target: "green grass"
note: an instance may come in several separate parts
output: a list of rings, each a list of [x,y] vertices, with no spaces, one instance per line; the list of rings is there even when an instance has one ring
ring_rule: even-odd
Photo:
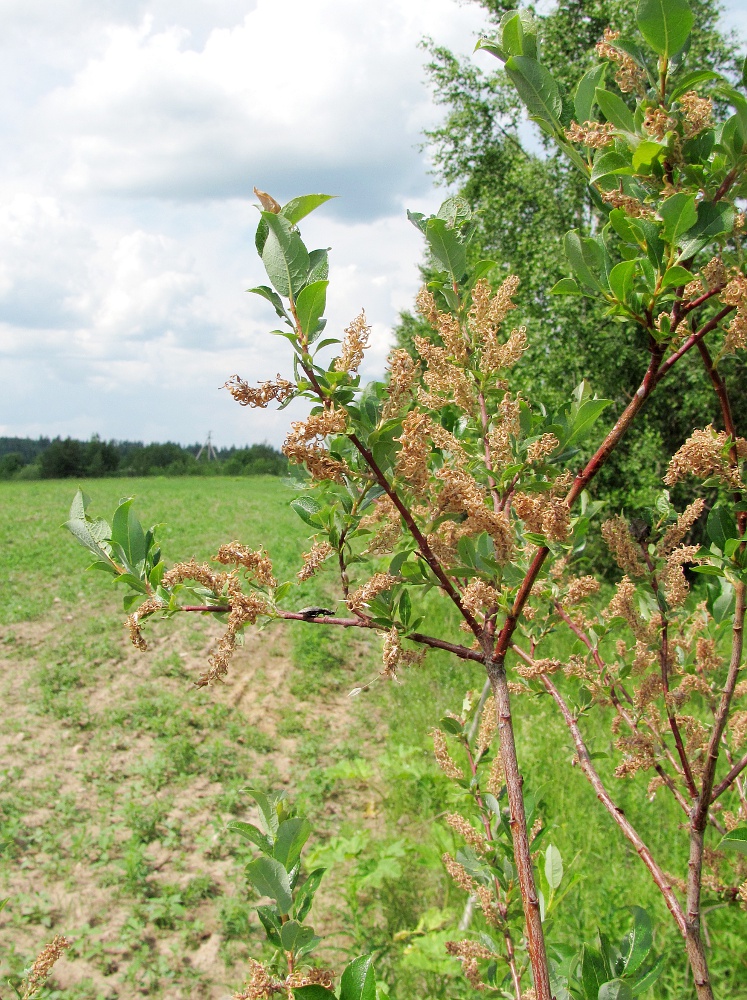
[[[475,997],[442,955],[439,935],[409,937],[426,911],[440,911],[446,920],[458,918],[465,899],[444,877],[439,854],[453,845],[441,818],[453,792],[433,763],[427,733],[446,710],[459,711],[466,691],[482,688],[482,668],[434,651],[396,685],[380,683],[353,700],[345,694],[376,673],[380,644],[376,638],[297,624],[275,624],[238,654],[225,689],[197,690],[192,686],[217,631],[202,619],[155,624],[146,630],[154,649],[144,656],[129,648],[122,630],[121,592],[99,573],[85,573],[86,553],[60,528],[76,485],[68,482],[0,483],[0,572],[3,583],[0,654],[13,668],[4,672],[0,798],[0,873],[11,902],[0,918],[0,976],[18,974],[39,945],[57,931],[74,936],[73,961],[89,977],[54,994],[72,1000],[100,1000],[113,988],[119,996],[224,995],[240,981],[247,956],[267,953],[240,870],[250,854],[225,831],[226,822],[250,809],[244,787],[285,785],[318,830],[312,850],[333,846],[337,859],[315,921],[330,934],[330,962],[341,967],[347,949],[377,950],[380,971],[390,982],[392,1000]],[[630,904],[643,905],[655,916],[657,949],[667,956],[667,971],[650,996],[667,1000],[688,1000],[693,994],[673,925],[647,873],[600,806],[573,759],[568,736],[547,698],[515,699],[517,739],[527,786],[543,799],[549,839],[582,877],[549,930],[550,948],[593,943],[598,925],[614,938],[626,931]],[[137,509],[144,523],[161,522],[165,560],[209,558],[226,539],[268,546],[278,578],[293,578],[308,531],[287,505],[294,493],[278,478],[98,480],[88,485],[93,513],[109,515],[122,495],[138,494]],[[615,795],[667,870],[682,876],[687,861],[679,813],[660,791],[652,804],[639,783],[611,781]],[[721,996],[747,998],[744,912],[716,908],[708,914],[712,969]],[[450,609],[432,593],[427,604],[428,631],[459,638]],[[330,568],[298,592],[298,605],[335,598]],[[582,722],[597,751],[609,751],[612,739],[603,716],[591,714]],[[220,957],[206,971],[192,962],[216,935]],[[599,768],[609,777],[613,761],[600,759]]]

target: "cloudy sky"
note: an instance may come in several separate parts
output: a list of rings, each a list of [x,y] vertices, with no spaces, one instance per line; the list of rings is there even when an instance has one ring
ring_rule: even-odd
[[[425,83],[419,39],[425,34],[465,55],[484,21],[479,6],[445,0],[105,0],[0,0],[3,17],[0,57],[2,155],[0,159],[0,435],[90,437],[195,442],[210,430],[220,446],[266,440],[279,444],[293,412],[242,410],[219,387],[234,371],[253,381],[287,372],[282,340],[267,335],[275,316],[262,300],[243,291],[265,278],[253,248],[255,184],[282,201],[300,193],[323,192],[341,196],[302,225],[307,246],[331,246],[330,330],[339,330],[365,306],[374,333],[366,371],[380,374],[398,312],[410,304],[417,285],[420,238],[404,217],[405,207],[433,211],[441,199],[418,146],[423,129],[439,119]],[[725,20],[747,39],[747,10],[742,0],[730,0]],[[486,54],[477,55],[489,69],[497,64]]]

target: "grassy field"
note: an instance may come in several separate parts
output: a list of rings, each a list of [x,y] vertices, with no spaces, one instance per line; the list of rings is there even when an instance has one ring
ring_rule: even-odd
[[[347,693],[377,671],[379,643],[300,624],[276,625],[247,637],[224,685],[206,691],[193,688],[219,629],[204,619],[158,624],[149,629],[149,653],[133,651],[122,628],[121,592],[99,573],[83,573],[87,555],[61,527],[75,486],[69,482],[0,483],[0,694],[4,706],[0,726],[0,894],[11,898],[0,918],[0,982],[19,971],[55,931],[73,938],[73,948],[57,966],[52,996],[81,1000],[148,995],[159,998],[223,998],[241,983],[247,957],[266,953],[240,869],[249,856],[225,826],[252,811],[244,787],[287,788],[317,829],[312,851],[318,861],[335,865],[315,908],[317,929],[329,935],[328,958],[340,968],[347,953],[374,950],[393,999],[476,997],[439,949],[465,902],[441,874],[440,853],[455,848],[452,836],[439,821],[452,792],[431,759],[427,731],[446,709],[459,710],[465,691],[482,687],[481,670],[436,653],[396,685],[377,684],[356,700]],[[693,993],[667,917],[643,869],[597,804],[581,773],[568,767],[573,751],[546,700],[521,700],[517,736],[527,780],[543,799],[552,840],[582,877],[550,930],[551,946],[593,942],[597,925],[618,936],[627,928],[629,904],[645,905],[656,918],[656,947],[671,957],[665,979],[650,996],[687,999]],[[270,477],[247,479],[96,480],[87,487],[96,513],[110,514],[121,495],[135,493],[142,521],[161,523],[165,559],[209,558],[221,542],[233,539],[269,547],[279,579],[293,577],[306,543],[306,529],[290,509],[291,487]],[[707,915],[707,928],[718,945],[711,959],[722,996],[747,998],[744,915],[716,908]],[[687,862],[675,847],[678,813],[635,795],[632,784],[617,783],[617,796],[669,870],[681,875]],[[332,579],[323,577],[298,591],[299,605],[330,598]],[[434,598],[429,609],[430,630],[443,635],[454,625]],[[606,751],[610,737],[600,729],[593,748]]]

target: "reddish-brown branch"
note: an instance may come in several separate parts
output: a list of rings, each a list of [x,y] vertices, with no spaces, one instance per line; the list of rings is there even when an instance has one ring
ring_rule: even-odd
[[[681,358],[709,333],[713,331],[719,324],[735,307],[731,306],[726,306],[709,321],[705,325],[685,339],[679,348],[666,359],[661,366],[657,378],[657,382],[661,380]]]
[[[591,640],[585,631],[577,625],[559,602],[555,600],[554,605],[558,614],[576,636],[589,650],[596,665],[600,672],[601,681],[610,683],[610,696],[613,704],[626,722],[631,728],[635,728],[633,723],[621,705],[615,690],[616,682],[609,677],[607,664],[602,659],[597,646]],[[632,698],[620,683],[620,688],[627,701],[632,705]]]
[[[727,791],[737,778],[747,767],[747,753],[740,760],[736,762],[721,782],[713,788],[710,801],[713,803],[726,791]]]
[[[705,292],[696,298],[682,304],[679,314],[679,318],[676,324],[671,329],[675,331],[680,321],[691,312],[697,309],[714,296],[722,291],[725,285],[716,285]]]
[[[349,438],[373,473],[377,481],[400,513],[410,533],[417,543],[421,554],[436,577],[445,593],[449,596],[472,631],[478,639],[482,639],[482,629],[473,615],[464,607],[460,595],[445,572],[440,562],[433,552],[426,539],[418,527],[411,513],[376,462],[372,454],[354,433],[349,433]]]
[[[734,620],[732,628],[732,648],[727,678],[720,699],[707,749],[703,771],[701,795],[694,812],[693,827],[705,827],[712,794],[720,742],[727,722],[736,684],[741,667],[744,641],[744,629],[747,585],[741,581],[735,586],[736,598]]]
[[[179,608],[180,611],[189,612],[200,612],[223,613],[230,613],[231,609],[231,605],[184,605]]]
[[[572,736],[581,769],[592,786],[599,800],[633,846],[647,868],[660,891],[683,937],[686,932],[685,915],[667,876],[655,860],[650,850],[620,807],[616,805],[594,767],[577,721],[560,693],[547,675],[542,675],[540,679],[556,703]]]
[[[718,399],[725,431],[731,438],[733,442],[729,453],[732,465],[736,467],[738,463],[738,456],[736,444],[737,433],[727,388],[724,380],[714,365],[711,355],[706,344],[701,340],[697,344],[704,366],[713,386],[716,395]],[[747,512],[741,511],[736,515],[741,535],[747,530]],[[742,499],[741,493],[737,492],[734,499],[738,502]]]
[[[582,471],[576,477],[567,497],[569,508],[574,503],[603,466],[658,383],[664,348],[655,344],[649,366],[638,390],[600,446]],[[511,611],[507,617],[499,634],[494,655],[499,661],[504,659],[525,604],[538,577],[549,551],[549,547],[545,546],[538,550],[523,580],[516,597]]]
[[[642,546],[643,555],[650,574],[649,582],[656,599],[661,618],[661,638],[659,650],[659,661],[665,708],[670,730],[672,734],[688,792],[693,800],[697,798],[698,792],[677,720],[670,703],[669,667],[668,610],[661,593],[652,561],[646,549]]]
[[[346,618],[321,615],[312,618],[300,612],[276,610],[272,617],[293,621],[302,621],[308,624],[327,625],[348,628],[362,628],[383,631],[378,625],[364,618]],[[484,663],[484,654],[480,651],[418,632],[407,633],[406,638],[416,643],[449,652],[462,659]],[[192,612],[230,613],[231,609],[230,605],[196,605],[194,606],[180,606],[179,611]]]
[[[713,201],[717,202],[726,195],[733,184],[739,172],[739,169],[736,165],[732,170],[727,173],[715,195]]]
[[[523,781],[519,768],[512,722],[509,693],[504,660],[498,662],[490,658],[486,664],[494,696],[501,755],[508,797],[514,853],[524,912],[527,935],[527,941],[537,1000],[552,1000],[552,996],[538,894],[535,883],[522,789]]]
[[[699,1000],[712,1000],[713,994],[700,932],[701,928],[700,902],[702,887],[702,869],[704,854],[704,836],[712,800],[714,778],[719,754],[719,747],[729,714],[732,699],[741,667],[747,586],[740,581],[736,587],[736,603],[732,635],[732,649],[727,677],[715,717],[705,757],[700,794],[691,814],[690,831],[690,854],[688,864],[686,932],[686,945]]]

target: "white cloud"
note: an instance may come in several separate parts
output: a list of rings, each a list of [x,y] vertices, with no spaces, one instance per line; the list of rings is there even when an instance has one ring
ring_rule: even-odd
[[[253,380],[288,370],[284,341],[267,335],[275,320],[266,303],[243,292],[265,279],[253,247],[252,183],[283,199],[314,189],[344,195],[309,220],[303,231],[310,246],[333,246],[328,329],[339,333],[364,305],[374,329],[366,373],[380,374],[397,312],[413,301],[421,240],[404,218],[404,204],[420,208],[437,203],[423,159],[414,148],[437,113],[429,101],[418,40],[423,34],[467,52],[482,18],[478,7],[459,7],[451,0],[383,0],[375,5],[356,0],[212,0],[74,0],[55,6],[39,0],[6,0],[0,52],[0,83],[6,92],[0,116],[5,152],[0,175],[0,433],[196,440],[210,428],[219,442],[281,439],[292,414],[241,410],[219,387],[234,370]]]
[[[422,56],[415,47],[423,30],[467,47],[479,18],[448,0],[366,3],[343,0],[260,0],[238,25],[212,30],[202,48],[195,49],[189,28],[181,24],[160,28],[151,12],[137,26],[122,24],[105,29],[100,51],[81,66],[71,79],[44,96],[35,110],[34,127],[48,149],[51,136],[56,152],[50,165],[69,190],[173,199],[239,197],[255,182],[284,196],[297,190],[302,181],[349,195],[340,208],[372,217],[392,208],[399,196],[423,189],[423,164],[414,148],[433,112],[423,81]]]

